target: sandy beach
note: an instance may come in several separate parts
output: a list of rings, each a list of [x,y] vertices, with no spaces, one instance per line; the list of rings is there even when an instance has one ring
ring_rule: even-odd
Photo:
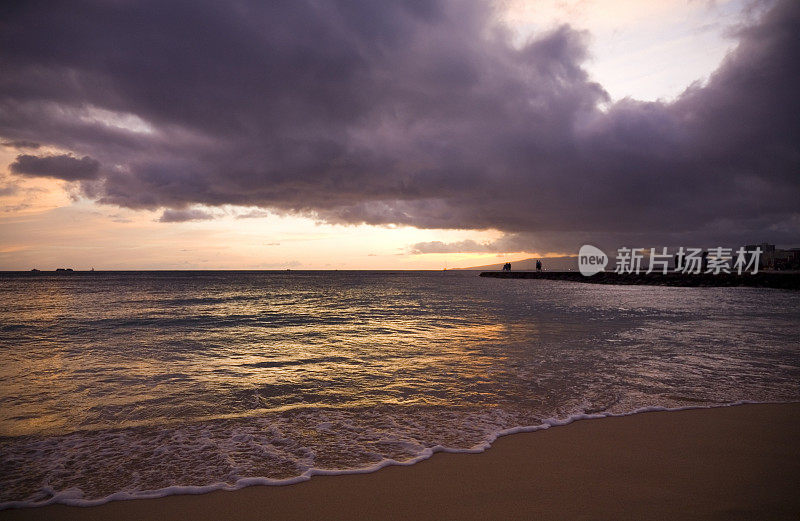
[[[0,512],[2,519],[100,520],[193,519],[287,520],[292,519],[514,519],[797,519],[800,515],[800,404],[766,404],[695,410],[644,413],[631,416],[580,421],[543,431],[511,435],[498,439],[489,451],[479,454],[440,454],[410,467],[390,467],[371,474],[317,477],[301,484],[279,487],[251,487],[233,492],[222,491],[196,496],[177,496],[148,500],[118,501],[95,507],[68,507],[62,505]]]

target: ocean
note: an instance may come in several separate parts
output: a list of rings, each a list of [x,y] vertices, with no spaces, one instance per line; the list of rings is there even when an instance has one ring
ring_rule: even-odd
[[[370,471],[391,464],[411,464],[439,451],[484,451],[498,435],[559,425],[578,419],[655,410],[800,400],[800,292],[757,288],[691,288],[595,285],[557,281],[486,279],[468,271],[416,272],[200,272],[0,273],[0,508],[60,503],[86,505],[113,500],[302,481],[314,475]]]

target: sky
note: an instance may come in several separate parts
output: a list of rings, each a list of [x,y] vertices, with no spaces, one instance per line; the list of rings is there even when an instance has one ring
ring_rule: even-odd
[[[800,246],[800,101],[800,3],[795,1],[697,0],[646,2],[635,0],[462,0],[234,2],[120,1],[6,2],[0,12],[0,270],[55,269],[434,269],[480,265],[538,256],[574,254],[583,243],[607,248],[743,245],[766,241],[783,246]]]

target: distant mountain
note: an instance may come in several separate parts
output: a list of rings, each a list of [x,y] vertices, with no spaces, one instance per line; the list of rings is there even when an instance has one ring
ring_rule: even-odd
[[[511,269],[517,271],[530,271],[535,270],[535,265],[537,260],[542,260],[542,269],[545,271],[577,271],[577,256],[564,256],[562,257],[548,257],[532,258],[511,262]],[[501,270],[505,262],[496,264],[463,268],[458,269],[487,271]]]

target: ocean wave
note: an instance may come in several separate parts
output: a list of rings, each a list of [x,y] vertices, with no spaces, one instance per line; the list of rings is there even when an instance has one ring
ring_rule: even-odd
[[[27,508],[58,504],[74,506],[96,506],[113,501],[158,498],[172,495],[193,494],[202,494],[218,490],[232,491],[251,486],[286,486],[306,481],[315,476],[328,475],[365,474],[374,472],[389,466],[409,466],[429,458],[437,453],[475,454],[487,451],[498,438],[513,434],[534,432],[546,429],[568,425],[577,421],[627,416],[651,412],[663,412],[698,409],[708,409],[760,403],[793,403],[789,402],[762,402],[742,400],[734,402],[701,406],[693,405],[675,407],[653,406],[644,406],[625,412],[580,412],[561,418],[546,418],[535,424],[501,428],[486,433],[482,440],[470,447],[456,447],[438,444],[430,446],[415,445],[419,450],[413,455],[404,459],[385,457],[369,464],[352,468],[321,468],[309,466],[296,475],[282,478],[255,476],[240,477],[232,481],[213,481],[199,485],[172,484],[154,489],[128,487],[114,491],[100,497],[89,497],[78,485],[58,490],[44,483],[38,491],[40,497],[23,500],[8,500],[0,503],[0,510],[16,508]],[[246,433],[236,432],[230,437],[235,443],[251,441]],[[52,444],[52,440],[39,440],[43,444]],[[322,422],[322,429],[331,428]]]

